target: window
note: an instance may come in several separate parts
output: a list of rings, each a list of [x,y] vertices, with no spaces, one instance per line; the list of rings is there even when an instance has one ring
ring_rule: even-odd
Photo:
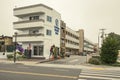
[[[47,20],[48,22],[52,22],[52,17],[48,16],[47,15]]]
[[[38,34],[39,33],[39,29],[30,29],[29,32],[29,34]]]
[[[52,35],[52,31],[47,29],[46,34],[47,35],[51,36]]]
[[[39,16],[33,16],[33,20],[39,20]]]
[[[31,16],[30,15],[29,20],[39,20],[39,16]]]

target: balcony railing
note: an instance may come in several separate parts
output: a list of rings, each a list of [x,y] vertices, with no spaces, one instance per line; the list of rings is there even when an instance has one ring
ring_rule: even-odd
[[[33,20],[21,21],[16,22],[12,23],[14,24],[14,29],[22,29],[29,28],[33,27],[31,28],[36,27],[44,27],[44,19],[41,19],[37,20]]]
[[[13,24],[25,23],[33,22],[40,21],[44,22],[44,19],[41,19],[37,20],[29,20],[21,21],[13,22]]]
[[[44,34],[40,34],[42,33],[38,34],[18,34],[17,37],[17,41],[20,42],[27,42],[40,41],[44,41]],[[15,38],[15,35],[12,37]],[[13,40],[14,42],[14,39]]]
[[[24,37],[37,36],[44,36],[44,34],[40,33],[36,34],[18,34],[17,37]],[[15,35],[12,36],[15,37]]]

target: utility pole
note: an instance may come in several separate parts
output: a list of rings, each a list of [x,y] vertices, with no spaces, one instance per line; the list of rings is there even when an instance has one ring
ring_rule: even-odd
[[[102,40],[102,44],[103,44],[105,32],[104,31],[107,30],[103,28],[99,30],[103,31],[101,32],[103,34],[101,36]]]
[[[98,38],[98,55],[100,52],[100,46],[99,48],[100,42],[100,37],[99,39],[101,33],[101,39],[102,37],[101,44],[103,44],[105,32],[103,31],[107,30],[103,28],[98,30],[102,31],[100,33],[99,31]]]

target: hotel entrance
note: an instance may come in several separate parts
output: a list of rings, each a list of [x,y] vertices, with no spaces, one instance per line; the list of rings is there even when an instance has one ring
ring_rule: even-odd
[[[43,56],[43,47],[45,46],[41,45],[39,46],[33,46],[33,55],[36,56]]]

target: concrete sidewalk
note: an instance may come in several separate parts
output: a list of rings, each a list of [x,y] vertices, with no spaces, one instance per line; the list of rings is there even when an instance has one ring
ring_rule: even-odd
[[[99,70],[120,70],[120,67],[116,67],[106,66],[100,66],[102,65],[99,66],[87,64],[88,65],[71,65],[57,64],[50,64],[44,63],[40,63],[40,61],[16,61],[16,63],[15,63],[12,61],[11,61],[4,59],[0,59],[0,63],[9,64],[21,64],[29,66],[36,66],[47,67],[60,68],[67,68],[80,69],[86,69]]]

